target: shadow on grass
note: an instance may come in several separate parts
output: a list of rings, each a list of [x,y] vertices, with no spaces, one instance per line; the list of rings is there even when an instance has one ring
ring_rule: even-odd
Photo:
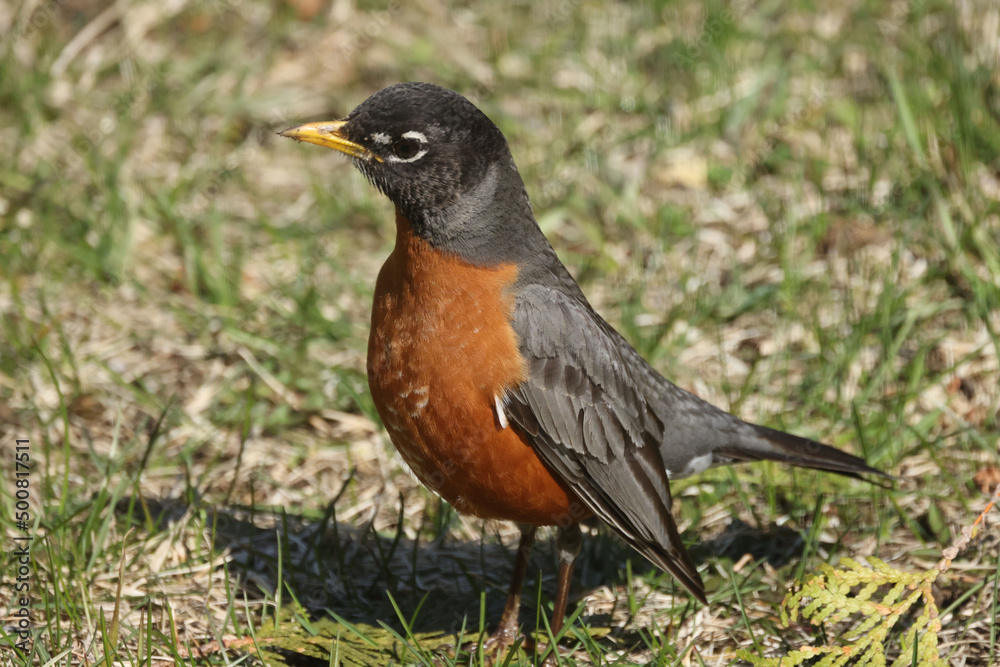
[[[226,554],[225,564],[240,583],[234,599],[265,599],[269,601],[255,641],[274,664],[295,665],[327,664],[332,654],[343,664],[374,664],[403,659],[408,653],[407,643],[427,652],[421,662],[443,653],[454,656],[449,647],[476,642],[494,629],[502,614],[514,560],[514,551],[495,540],[453,541],[446,530],[437,540],[412,540],[401,533],[384,534],[336,521],[337,494],[320,519],[282,509],[230,507],[203,510],[203,520],[216,554]],[[629,588],[622,586],[633,573],[647,585],[642,590],[675,597],[672,604],[686,616],[697,607],[671,578],[643,560],[603,528],[586,538],[575,571],[572,600],[602,585],[612,586],[613,602],[581,611],[578,622],[603,649],[641,646],[643,630],[631,623]],[[736,520],[721,535],[690,549],[697,564],[719,557],[735,560],[748,553],[777,567],[802,554],[803,537],[787,527],[760,531]],[[544,631],[556,583],[557,565],[552,539],[543,539],[533,553],[522,604],[521,623],[524,632]],[[142,498],[138,504],[124,498],[117,507],[124,514],[129,506],[146,507],[153,526],[164,526],[193,510],[185,500]],[[234,650],[251,650],[250,643],[226,645]]]

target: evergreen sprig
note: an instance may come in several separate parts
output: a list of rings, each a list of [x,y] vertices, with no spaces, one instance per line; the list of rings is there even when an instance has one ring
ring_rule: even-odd
[[[950,568],[952,561],[977,533],[985,516],[995,504],[1000,504],[1000,484],[992,499],[972,524],[963,528],[959,539],[942,553],[942,560],[935,567],[919,572],[903,572],[874,557],[867,557],[867,566],[851,558],[840,558],[839,569],[825,563],[797,589],[788,594],[782,604],[781,619],[785,627],[801,618],[817,625],[826,622],[836,623],[855,617],[862,619],[858,626],[843,635],[841,645],[807,646],[799,648],[782,657],[766,658],[741,649],[738,654],[756,667],[794,667],[810,660],[810,667],[841,667],[850,663],[859,667],[886,667],[886,651],[892,629],[913,610],[917,611],[915,619],[900,636],[898,657],[891,663],[892,667],[945,667],[946,661],[941,657],[938,645],[938,633],[942,627],[931,588],[940,574]]]

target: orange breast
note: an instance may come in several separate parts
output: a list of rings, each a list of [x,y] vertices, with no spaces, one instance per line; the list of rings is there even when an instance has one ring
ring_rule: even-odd
[[[510,321],[514,302],[509,290],[517,277],[516,265],[482,268],[437,251],[413,234],[409,222],[397,213],[397,244],[381,270],[376,286],[368,353],[368,376],[374,402],[396,448],[419,479],[463,513],[539,525],[561,524],[589,514],[561,482],[553,477],[518,430],[501,424],[495,406],[495,397],[524,380],[526,371]]]

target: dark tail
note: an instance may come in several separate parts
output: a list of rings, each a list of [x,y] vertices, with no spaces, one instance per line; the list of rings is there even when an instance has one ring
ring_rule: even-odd
[[[718,454],[740,461],[774,460],[797,466],[818,469],[860,479],[862,475],[875,475],[894,480],[892,476],[870,466],[862,459],[812,440],[758,425],[750,425],[758,437],[743,437],[738,445],[726,447],[717,450]]]

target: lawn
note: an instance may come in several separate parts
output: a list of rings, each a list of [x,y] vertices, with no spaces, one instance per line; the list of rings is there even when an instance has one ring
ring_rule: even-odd
[[[737,649],[775,657],[809,644],[840,643],[863,615],[780,623],[785,593],[829,563],[876,556],[902,572],[925,572],[980,514],[1000,480],[1000,6],[993,0],[600,3],[589,0],[452,4],[321,0],[15,0],[0,6],[0,515],[6,557],[0,577],[0,666],[450,664],[459,659],[443,645],[473,643],[499,621],[514,560],[515,526],[460,516],[410,476],[385,434],[368,393],[364,361],[374,277],[395,240],[391,207],[336,153],[279,139],[276,132],[304,121],[339,119],[373,92],[396,81],[427,80],[462,92],[506,133],[541,226],[594,305],[656,368],[676,383],[747,420],[827,441],[898,477],[888,487],[769,463],[717,469],[674,483],[675,515],[709,590],[706,608],[598,524],[586,526],[560,664],[742,665]],[[1000,514],[994,509],[933,585],[944,665],[1000,664],[998,580]],[[543,531],[527,581],[523,628],[544,633],[557,573],[551,534]],[[886,642],[889,660],[899,657],[899,636],[918,616],[910,610]],[[24,612],[32,651],[15,650]],[[510,664],[532,664],[523,651]]]

